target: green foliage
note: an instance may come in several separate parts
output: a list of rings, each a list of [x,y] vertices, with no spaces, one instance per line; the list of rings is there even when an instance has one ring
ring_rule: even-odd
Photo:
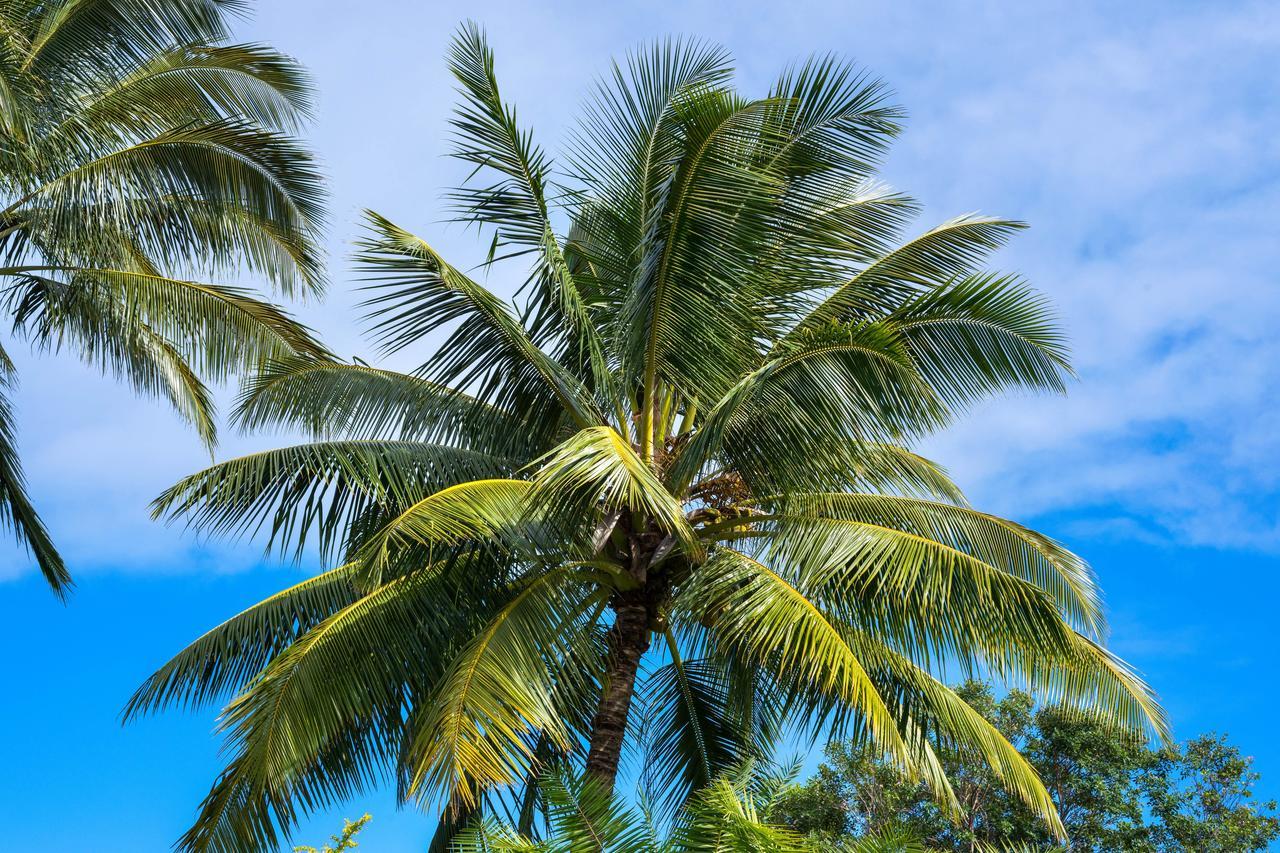
[[[360,847],[359,842],[354,839],[372,819],[371,815],[367,813],[355,821],[344,819],[344,825],[342,830],[339,834],[331,836],[331,844],[327,844],[322,848],[318,849],[312,846],[297,846],[293,848],[294,853],[340,853]]]
[[[1228,743],[1225,735],[1210,734],[1193,739],[1180,749],[1171,746],[1161,751],[1152,767],[1142,781],[1143,792],[1155,822],[1149,831],[1156,850],[1195,850],[1210,853],[1263,850],[1280,837],[1280,818],[1275,801],[1255,802],[1253,787],[1261,776],[1252,768],[1253,758],[1241,755],[1238,748]]]
[[[1280,836],[1280,822],[1274,802],[1256,803],[1252,790],[1259,777],[1247,759],[1222,736],[1204,735],[1184,745],[1154,749],[1128,731],[1074,708],[1052,705],[1035,707],[1029,694],[1014,690],[997,701],[988,685],[970,682],[957,690],[1020,749],[1044,782],[1071,839],[1065,847],[1048,834],[1032,812],[1002,789],[977,757],[964,750],[941,750],[941,758],[965,812],[959,823],[940,810],[927,790],[857,743],[833,742],[814,777],[784,793],[776,810],[780,820],[823,844],[839,845],[864,836],[881,837],[888,834],[923,840],[930,849],[966,851],[985,844],[993,849],[1066,850],[1096,853],[1180,853],[1184,851],[1262,851]]]
[[[228,44],[228,20],[241,4],[210,0],[84,2],[80,0],[14,0],[0,5],[0,310],[7,311],[15,334],[39,351],[68,351],[143,394],[167,401],[211,449],[216,441],[216,414],[207,384],[248,373],[277,358],[326,356],[326,350],[282,309],[239,287],[195,281],[205,276],[261,274],[284,296],[321,292],[322,258],[315,243],[324,200],[319,175],[306,151],[290,136],[311,111],[307,77],[294,62],[262,45]],[[8,394],[15,379],[9,358],[0,350],[0,519],[31,552],[53,591],[63,597],[71,586],[69,573],[25,492]]]
[[[385,351],[407,352],[442,333],[445,339],[406,374],[309,355],[272,361],[238,401],[240,424],[303,430],[309,443],[224,462],[181,481],[154,508],[211,533],[261,532],[271,545],[293,555],[312,541],[342,569],[265,602],[208,633],[139,688],[127,713],[227,702],[221,722],[230,758],[180,848],[240,853],[277,847],[303,814],[394,777],[400,797],[445,812],[438,850],[467,815],[501,811],[528,816],[539,779],[553,763],[582,769],[607,792],[624,759],[643,767],[651,807],[666,820],[735,766],[763,755],[784,731],[839,732],[928,786],[939,813],[960,814],[966,778],[950,779],[942,756],[959,749],[979,755],[991,782],[1057,835],[1063,828],[1048,790],[1004,733],[940,679],[947,665],[993,673],[1140,735],[1164,735],[1164,716],[1144,683],[1100,645],[1106,629],[1092,570],[1056,541],[968,506],[943,470],[909,448],[984,396],[1010,388],[1060,392],[1069,373],[1065,345],[1049,307],[1018,278],[985,272],[986,258],[1022,226],[996,217],[962,216],[910,238],[903,231],[916,205],[873,180],[901,116],[881,83],[831,55],[790,67],[758,98],[738,93],[723,50],[678,39],[645,46],[614,67],[591,95],[560,171],[501,96],[494,55],[479,27],[463,25],[448,57],[462,97],[454,120],[456,155],[475,170],[450,196],[453,218],[475,226],[489,239],[483,267],[515,260],[525,281],[512,305],[389,218],[371,212],[356,263],[365,275],[369,332]],[[568,810],[585,788],[556,793]]]
[[[525,833],[507,822],[491,817],[479,820],[458,835],[450,848],[453,853],[550,853],[594,850],[612,853],[679,853],[729,851],[748,853],[816,853],[818,848],[808,839],[771,819],[777,797],[785,788],[788,777],[766,775],[749,764],[719,778],[693,796],[670,821],[657,822],[651,809],[633,807],[592,780],[576,777],[562,768],[541,777],[537,788],[545,819]],[[876,852],[872,847],[854,847],[854,851]]]

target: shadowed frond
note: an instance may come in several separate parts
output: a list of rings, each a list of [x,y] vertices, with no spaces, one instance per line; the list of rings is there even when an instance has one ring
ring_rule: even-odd
[[[484,788],[516,784],[525,777],[533,757],[532,735],[541,733],[562,750],[568,750],[570,734],[557,706],[549,661],[586,628],[584,621],[601,595],[575,580],[572,568],[560,567],[534,577],[513,592],[512,598],[454,657],[433,696],[412,722],[414,734],[406,747],[410,774],[407,791],[420,800],[457,798],[462,804],[472,803]]]
[[[26,493],[26,482],[17,452],[13,412],[7,393],[11,382],[12,368],[7,355],[0,349],[0,359],[4,362],[0,376],[0,523],[9,528],[17,539],[31,554],[49,586],[58,597],[64,599],[72,587],[71,577],[46,528]]]
[[[668,627],[663,633],[671,660],[645,680],[642,717],[646,720],[643,783],[654,791],[657,804],[667,809],[679,807],[695,792],[706,787],[722,774],[755,755],[754,733],[745,720],[735,713],[731,699],[731,673],[719,662],[705,658],[683,660],[676,637]]]

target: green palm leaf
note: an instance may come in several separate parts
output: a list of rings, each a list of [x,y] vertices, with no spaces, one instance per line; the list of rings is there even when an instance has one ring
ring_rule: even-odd
[[[269,532],[268,548],[274,544],[299,556],[314,533],[323,552],[329,554],[345,543],[348,524],[378,506],[407,506],[446,486],[509,472],[511,461],[456,447],[390,440],[358,440],[307,444],[257,453],[219,463],[174,485],[153,502],[153,516],[186,517],[191,524],[225,535],[238,535],[265,530]]]
[[[447,794],[467,805],[486,787],[517,784],[525,776],[533,759],[533,735],[544,734],[562,750],[568,750],[570,734],[556,701],[556,690],[548,660],[584,629],[583,621],[600,595],[580,586],[571,568],[561,567],[539,575],[517,590],[511,599],[453,659],[435,691],[435,700],[426,705],[420,719],[415,720],[407,757],[411,771],[407,790],[421,799]]]

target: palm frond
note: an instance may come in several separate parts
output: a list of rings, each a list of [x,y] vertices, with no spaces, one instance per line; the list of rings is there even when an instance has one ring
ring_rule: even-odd
[[[781,511],[788,516],[803,519],[829,518],[897,529],[955,549],[1049,592],[1057,606],[1079,628],[1098,638],[1106,635],[1105,615],[1095,575],[1083,560],[1050,538],[1011,521],[968,508],[914,498],[879,494],[840,493],[836,494],[794,494],[784,500]]]
[[[509,473],[512,461],[460,448],[405,441],[373,440],[320,442],[255,453],[220,463],[180,481],[156,499],[152,507],[154,517],[184,518],[189,525],[213,535],[236,536],[259,532],[268,533],[268,545],[299,556],[314,534],[323,554],[331,554],[345,542],[350,525],[370,508],[382,506],[407,506],[448,485]]]
[[[528,543],[531,524],[527,511],[529,494],[532,488],[528,481],[508,479],[471,480],[449,486],[414,503],[366,540],[360,547],[359,558],[363,567],[363,583],[376,586],[395,554],[407,545],[418,545],[429,549],[453,547],[467,541],[510,550]]]
[[[1065,392],[1064,378],[1071,370],[1065,340],[1044,298],[1035,294],[1024,282],[1014,277],[983,275],[955,280],[944,286],[924,291],[893,312],[890,321],[900,334],[920,371],[945,400],[959,406],[991,393],[1014,388],[1026,388]]]
[[[132,695],[122,714],[124,721],[174,706],[197,709],[242,689],[281,652],[319,623],[359,598],[354,584],[355,566],[346,565],[306,580],[271,596],[205,633],[148,678]]]
[[[440,672],[458,630],[465,630],[472,613],[453,604],[458,588],[442,581],[437,566],[400,577],[332,613],[283,648],[225,709],[218,728],[226,735],[231,760],[204,803],[197,821],[178,845],[188,851],[265,851],[274,849],[302,812],[346,798],[384,776],[383,763],[393,756],[402,724],[407,683],[428,686]]]
[[[111,338],[135,325],[142,325],[168,343],[197,373],[219,381],[274,360],[301,354],[325,359],[329,353],[307,330],[277,306],[257,299],[243,289],[176,279],[148,272],[72,266],[0,269],[18,278],[21,286],[9,295],[18,330],[28,335],[38,346],[51,347],[72,342],[89,361],[97,360],[96,352],[109,352],[116,344]]]
[[[699,554],[701,549],[678,501],[665,489],[652,470],[620,435],[610,427],[601,426],[582,430],[537,461],[530,498],[531,505],[549,517],[588,518],[587,514],[598,510],[617,511],[627,508],[640,509],[657,524],[660,530],[672,536],[689,552]]]
[[[464,393],[409,374],[375,368],[364,364],[302,357],[271,362],[245,383],[232,419],[245,431],[274,427],[303,430],[317,438],[392,439],[417,442],[458,444],[497,456],[525,458],[538,450],[536,430],[516,417]]]
[[[418,717],[412,721],[412,736],[406,747],[406,763],[410,770],[406,791],[420,800],[441,799],[469,804],[486,788],[515,784],[524,778],[534,757],[533,735],[544,735],[561,750],[568,750],[570,733],[556,703],[556,689],[549,660],[586,627],[582,624],[600,595],[582,587],[569,567],[558,567],[530,579],[515,588],[510,599],[450,662],[430,702],[424,703]]]
[[[707,563],[711,565],[680,591],[676,606],[692,621],[709,626],[718,641],[732,653],[775,672],[786,671],[820,695],[853,707],[862,716],[877,746],[907,768],[911,766],[909,750],[896,723],[857,655],[834,623],[789,582],[768,567],[745,554],[726,548],[718,548]]]
[[[834,322],[867,317],[892,309],[921,290],[936,287],[971,273],[993,251],[1003,245],[1012,234],[1025,226],[1019,222],[969,214],[945,222],[872,261],[842,284],[804,316],[787,336],[784,342],[801,333]]]
[[[545,408],[526,410],[539,393],[549,391],[579,426],[603,422],[582,384],[534,344],[520,322],[496,296],[443,261],[424,241],[372,212],[367,213],[371,235],[363,242],[356,262],[366,272],[376,293],[367,302],[373,333],[387,352],[401,349],[453,320],[461,323],[422,371],[435,381],[457,388],[478,386],[477,397],[532,419],[552,416]]]
[[[64,121],[58,132],[72,134],[98,133],[143,135],[171,128],[175,114],[197,116],[211,122],[237,115],[263,127],[295,132],[312,111],[311,85],[305,72],[298,64],[265,47],[251,44],[231,45],[186,45],[165,50],[149,57],[118,79],[108,81]]]
[[[17,451],[13,411],[7,393],[0,393],[0,525],[6,526],[34,558],[49,587],[61,599],[65,599],[73,584],[70,575],[47,530],[26,492],[26,482]],[[0,379],[0,388],[7,391],[12,375],[7,355],[0,351],[0,359],[5,363]]]
[[[519,125],[514,108],[502,101],[494,68],[494,55],[482,30],[471,22],[460,27],[451,45],[450,66],[464,96],[453,121],[455,144],[454,155],[476,167],[470,182],[452,193],[459,220],[495,228],[490,258],[535,253],[538,263],[529,280],[531,298],[527,313],[545,341],[575,348],[583,354],[593,387],[608,391],[612,385],[602,343],[550,220],[550,160]],[[477,185],[496,173],[497,183]]]
[[[947,410],[919,375],[911,359],[891,329],[876,323],[832,328],[797,339],[792,348],[779,353],[745,377],[710,409],[670,470],[669,481],[678,484],[690,483],[710,460],[721,454],[747,481],[763,483],[788,479],[776,473],[789,466],[805,469],[819,442],[841,441],[849,445],[890,442],[924,432],[944,422]]]
[[[668,811],[683,805],[693,793],[704,788],[730,769],[755,756],[754,732],[734,712],[730,695],[732,685],[729,671],[718,662],[707,658],[684,660],[675,637],[668,626],[665,633],[670,661],[645,679],[642,716],[646,721],[643,782],[656,793],[654,802]]]

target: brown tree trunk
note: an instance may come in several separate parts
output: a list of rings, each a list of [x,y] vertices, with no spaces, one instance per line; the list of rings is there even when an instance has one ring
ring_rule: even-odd
[[[606,668],[606,675],[598,709],[593,719],[586,773],[606,790],[612,791],[618,770],[625,734],[626,725],[640,660],[649,647],[649,612],[642,594],[632,593],[615,604],[616,620],[609,634],[609,657]]]

